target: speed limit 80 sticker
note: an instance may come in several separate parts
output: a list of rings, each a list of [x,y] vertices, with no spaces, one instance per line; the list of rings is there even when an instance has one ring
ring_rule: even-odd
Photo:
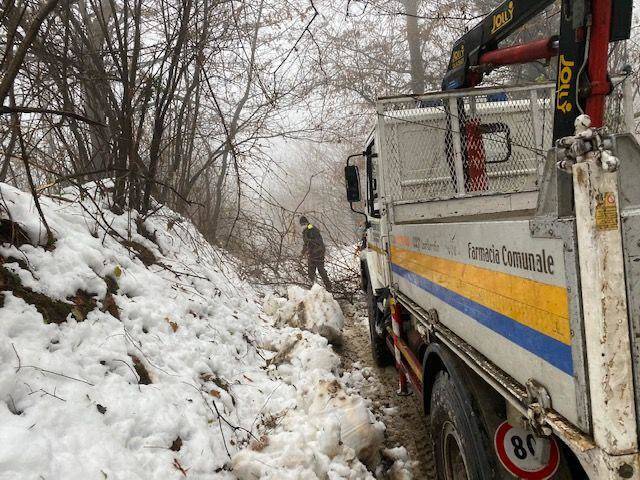
[[[553,476],[559,467],[559,448],[554,438],[545,438],[537,437],[528,430],[514,427],[507,422],[503,422],[495,432],[494,442],[498,458],[507,471],[520,479],[527,480],[546,480]]]

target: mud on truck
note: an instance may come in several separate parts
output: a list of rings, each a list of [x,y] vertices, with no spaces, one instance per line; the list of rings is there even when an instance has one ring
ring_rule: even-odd
[[[557,478],[640,479],[639,431],[640,404],[640,148],[636,140],[630,84],[606,69],[609,44],[629,38],[632,5],[628,1],[563,0],[559,35],[527,44],[500,48],[500,42],[553,2],[512,0],[504,2],[454,45],[442,92],[381,98],[377,102],[377,126],[365,143],[363,179],[351,156],[345,169],[348,201],[364,203],[366,230],[361,258],[362,286],[367,295],[372,353],[379,366],[396,364],[400,394],[412,390],[422,402],[431,433],[438,479]],[[478,87],[485,74],[497,66],[558,57],[557,83],[494,88]]]

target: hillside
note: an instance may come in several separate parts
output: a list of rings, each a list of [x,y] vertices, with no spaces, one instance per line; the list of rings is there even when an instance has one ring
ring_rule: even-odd
[[[107,208],[109,188],[67,189],[62,196],[41,198],[43,212],[54,238],[51,245],[30,195],[0,183],[0,440],[0,479],[110,479],[372,478],[361,461],[375,462],[383,425],[375,420],[361,397],[344,392],[339,374],[339,359],[322,336],[280,324],[263,312],[258,294],[233,271],[233,259],[209,245],[186,219],[163,207],[144,220],[134,212],[116,215]]]

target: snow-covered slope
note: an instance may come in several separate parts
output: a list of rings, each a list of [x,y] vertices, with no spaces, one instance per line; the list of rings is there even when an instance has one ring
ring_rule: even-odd
[[[95,188],[80,200],[73,190],[58,198],[42,197],[43,210],[56,242],[45,249],[46,236],[30,195],[0,183],[0,463],[0,479],[122,479],[237,478],[310,479],[371,478],[361,461],[373,461],[383,426],[376,422],[359,397],[345,393],[336,374],[340,362],[323,337],[296,328],[276,328],[273,319],[262,312],[256,293],[233,272],[229,257],[208,245],[189,222],[164,207],[144,221],[135,214],[116,215],[109,211]]]

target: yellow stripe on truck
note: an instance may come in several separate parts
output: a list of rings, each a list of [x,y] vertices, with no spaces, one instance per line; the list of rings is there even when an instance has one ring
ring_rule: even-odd
[[[428,280],[505,316],[519,323],[557,340],[567,345],[571,345],[568,299],[566,288],[542,283],[536,281],[459,262],[391,246],[391,262]]]

